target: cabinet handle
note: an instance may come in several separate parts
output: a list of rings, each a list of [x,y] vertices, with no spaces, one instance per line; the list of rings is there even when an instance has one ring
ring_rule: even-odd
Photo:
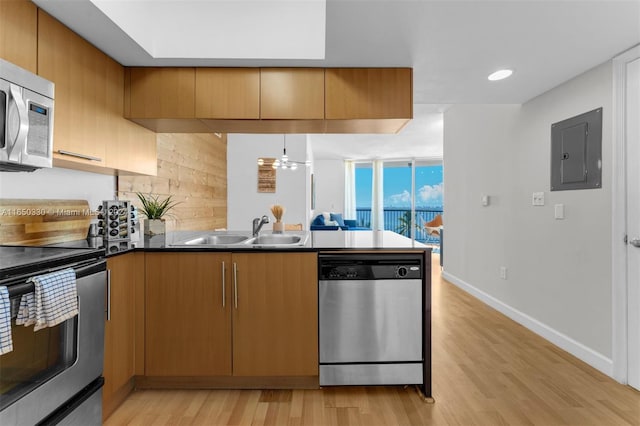
[[[222,265],[222,307],[224,308],[226,305],[226,291],[225,286],[226,288],[225,275],[225,263],[223,260]]]
[[[111,270],[107,270],[107,321],[111,321]]]
[[[63,150],[58,150],[57,152],[62,155],[65,155],[75,157],[92,161],[102,162],[102,158],[97,157],[79,153]]]
[[[234,290],[234,299],[235,309],[238,309],[238,297],[237,278],[237,265],[234,261],[233,266],[233,270]]]

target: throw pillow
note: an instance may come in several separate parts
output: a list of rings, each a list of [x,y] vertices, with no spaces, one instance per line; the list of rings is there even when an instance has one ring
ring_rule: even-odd
[[[337,222],[337,225],[342,227],[346,226],[341,214],[335,213],[331,213],[330,216],[330,220]]]
[[[324,226],[325,224],[325,220],[323,215],[321,214],[317,216],[313,219],[312,225],[317,226]]]

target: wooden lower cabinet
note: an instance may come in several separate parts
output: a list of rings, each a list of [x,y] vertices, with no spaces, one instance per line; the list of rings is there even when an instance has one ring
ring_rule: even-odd
[[[105,382],[103,389],[103,420],[108,417],[126,397],[133,388],[135,340],[135,325],[134,321],[135,309],[135,299],[136,253],[128,253],[106,259],[110,277],[107,295],[108,299],[109,314],[106,319],[105,328],[104,376]]]
[[[229,377],[220,384],[232,386],[258,386],[265,382],[252,382],[250,377],[265,377],[318,376],[317,325],[317,253],[168,253],[146,253],[145,375],[147,379],[154,377]]]
[[[317,253],[234,253],[233,262],[237,270],[238,303],[233,312],[233,373],[237,376],[318,376]]]
[[[231,374],[231,284],[228,280],[231,254],[165,252],[165,253],[145,253],[146,282],[145,303],[146,308],[145,325],[145,376],[222,376]]]

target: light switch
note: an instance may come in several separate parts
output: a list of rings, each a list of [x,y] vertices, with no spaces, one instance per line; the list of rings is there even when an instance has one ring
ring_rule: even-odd
[[[564,219],[564,205],[562,204],[556,204],[554,207],[554,213],[555,219]]]
[[[534,192],[532,198],[532,205],[535,206],[544,206],[545,203],[544,198],[544,192]]]
[[[482,195],[481,200],[482,206],[488,206],[490,203],[490,197],[487,195]]]

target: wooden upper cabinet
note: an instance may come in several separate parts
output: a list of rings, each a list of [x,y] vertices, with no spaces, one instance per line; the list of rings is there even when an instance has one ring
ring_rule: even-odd
[[[30,0],[0,0],[0,57],[34,73],[37,72],[37,8]]]
[[[149,68],[128,68],[125,73],[125,85],[124,116],[141,125],[160,133],[177,132],[266,133],[396,133],[413,117],[412,68]]]
[[[110,92],[113,88],[108,76],[122,72],[121,66],[45,12],[39,9],[38,28],[38,74],[55,83],[54,163],[58,160],[102,167],[105,163],[106,141],[113,137],[111,123],[107,114]]]
[[[152,131],[123,118],[119,117],[120,119],[117,126],[119,136],[108,147],[106,159],[106,166],[113,169],[117,169],[123,172],[130,172],[148,175],[157,175],[157,147],[156,134]]]
[[[196,68],[195,75],[195,113],[197,118],[216,119],[260,119],[260,72],[258,68]]]
[[[108,85],[106,110],[107,118],[110,124],[109,130],[111,137],[106,146],[106,167],[124,172],[131,172],[152,175],[157,175],[157,160],[156,137],[155,133],[124,118],[123,119],[124,85],[124,68],[110,60],[110,72],[107,79]]]
[[[155,175],[157,166],[155,134],[150,131],[123,118],[124,88],[124,68],[119,64],[42,10],[38,10],[38,75],[55,82],[54,165],[71,168],[110,173],[114,170]]]
[[[324,68],[261,68],[260,73],[260,118],[265,119],[324,119]]]
[[[127,69],[128,74],[128,83],[126,89],[130,92],[126,94],[125,116],[129,118],[151,118],[182,119],[195,117],[195,68],[158,68],[134,67]]]
[[[325,118],[329,120],[336,119],[391,119],[398,118],[409,119],[413,117],[412,80],[412,68],[327,68],[325,72]]]

